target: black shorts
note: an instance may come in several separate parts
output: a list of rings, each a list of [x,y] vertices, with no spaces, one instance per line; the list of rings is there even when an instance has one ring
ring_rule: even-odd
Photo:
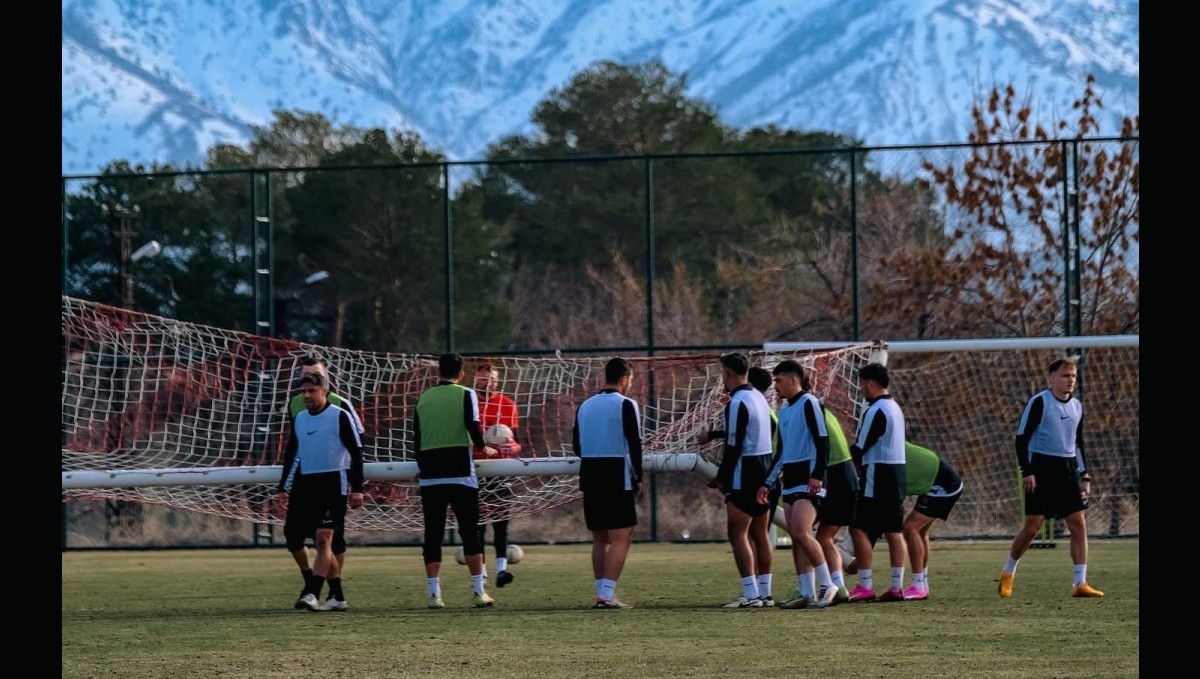
[[[901,464],[876,464],[865,465],[859,485],[863,488],[856,509],[853,526],[867,533],[873,542],[886,533],[897,533],[902,532],[905,513],[904,501],[905,497],[905,466]],[[866,494],[871,491],[871,497]]]
[[[819,507],[821,502],[821,495],[810,495],[807,490],[812,474],[813,461],[808,461],[788,463],[784,467],[784,481],[783,486],[787,489],[782,496],[783,502],[790,505],[799,500],[807,500],[812,503],[814,507]]]
[[[761,516],[770,512],[773,505],[769,501],[766,505],[757,502],[757,492],[765,483],[770,471],[770,455],[745,456],[740,460],[734,470],[734,474],[740,488],[734,489],[728,486],[723,489],[726,503],[732,504],[743,512],[753,517]]]
[[[637,526],[636,499],[633,491],[619,488],[611,490],[594,489],[583,493],[584,516],[586,528],[590,531],[612,530]]]
[[[1033,453],[1030,466],[1036,481],[1036,490],[1031,493],[1024,493],[1026,515],[1038,515],[1050,518],[1064,518],[1076,512],[1088,509],[1088,503],[1083,499],[1076,459],[1044,455]]]
[[[819,507],[821,503],[821,497],[812,495],[807,492],[796,492],[792,493],[789,493],[782,496],[782,501],[786,504],[790,505],[795,503],[796,501],[805,500],[809,501],[814,507]]]
[[[288,506],[284,526],[286,545],[289,551],[294,551],[304,546],[304,540],[313,537],[318,529],[333,529],[335,546],[345,552],[344,525],[347,508],[347,496],[342,494],[343,486],[342,471],[313,474],[296,474],[288,498]]]
[[[961,495],[961,492],[949,496],[943,495],[937,495],[933,496],[926,494],[918,495],[913,511],[917,512],[935,519],[947,520],[949,514]]]
[[[827,493],[818,506],[818,522],[825,525],[842,526],[851,526],[854,522],[859,493],[859,483],[852,461],[848,460],[828,467],[824,487]]]
[[[757,488],[750,490],[738,490],[730,491],[725,493],[725,502],[734,506],[744,513],[752,517],[757,517],[774,511],[773,509],[776,505],[771,502],[769,497],[767,504],[760,504],[757,500]]]

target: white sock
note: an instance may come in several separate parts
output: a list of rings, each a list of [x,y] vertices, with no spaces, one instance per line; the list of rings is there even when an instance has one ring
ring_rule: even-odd
[[[1087,581],[1086,578],[1087,564],[1074,564],[1074,586],[1077,587]]]
[[[507,570],[508,561],[506,557],[500,557],[496,559],[496,568],[497,572],[502,572]]]
[[[912,586],[923,591],[927,588],[926,581],[926,576],[924,572],[925,571],[912,573]]]
[[[1014,559],[1010,556],[1007,560],[1002,572],[1009,574],[1015,574],[1019,560],[1020,559]]]
[[[741,578],[743,597],[747,599],[752,599],[757,598],[758,594],[757,589],[757,582],[754,575]]]
[[[441,592],[440,587],[440,577],[427,578],[427,586],[428,592],[431,597],[435,596],[440,597]]]
[[[476,594],[482,594],[485,590],[485,576],[481,573],[480,575],[471,575],[473,591]]]
[[[842,570],[831,571],[830,575],[831,579],[836,586],[840,588],[845,586],[844,574]]]
[[[891,567],[890,586],[891,589],[902,589],[905,569],[904,567]]]
[[[598,598],[601,597],[601,586],[602,580],[597,578],[594,582],[596,595]]]
[[[615,593],[616,581],[609,579],[601,579],[600,581],[599,593],[599,597],[606,600],[612,599]]]
[[[482,564],[481,571],[481,573],[482,577],[486,579],[488,577],[488,573],[487,569],[486,564]]]
[[[763,597],[767,597],[772,595],[772,574],[770,573],[758,575],[756,579],[757,584],[758,596]]]
[[[802,594],[811,598],[815,598],[816,594],[816,576],[814,571],[808,571],[800,575],[803,584],[801,588]]]
[[[867,589],[874,589],[872,573],[872,569],[862,569],[860,568],[857,573],[858,577],[858,584]]]
[[[829,588],[835,586],[832,579],[827,563],[823,563],[815,568],[817,582],[819,583],[822,588]]]

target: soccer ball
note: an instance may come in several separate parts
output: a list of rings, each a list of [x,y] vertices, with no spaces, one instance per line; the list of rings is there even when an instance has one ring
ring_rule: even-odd
[[[514,439],[514,434],[511,428],[502,424],[495,424],[488,428],[484,435],[485,443],[492,446],[500,445],[509,442]]]
[[[509,544],[507,548],[507,557],[509,564],[518,564],[524,557],[524,549],[519,545],[513,544]]]

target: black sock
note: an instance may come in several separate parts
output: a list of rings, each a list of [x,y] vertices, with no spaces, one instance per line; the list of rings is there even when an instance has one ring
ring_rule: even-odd
[[[313,575],[308,586],[307,591],[315,596],[319,600],[321,595],[321,591],[325,583],[325,579],[323,576]]]
[[[312,568],[300,571],[304,581],[304,586],[306,589],[310,586],[313,573]]]
[[[330,590],[330,595],[338,601],[344,601],[345,599],[342,589],[342,581],[340,577],[332,578],[327,580]]]

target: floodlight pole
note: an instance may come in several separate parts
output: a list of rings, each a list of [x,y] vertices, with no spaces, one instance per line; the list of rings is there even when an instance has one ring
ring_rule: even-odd
[[[119,205],[113,209],[113,214],[117,217],[118,226],[114,234],[119,240],[119,277],[121,288],[121,306],[126,309],[133,309],[135,301],[134,277],[130,270],[130,263],[133,259],[133,238],[136,233],[132,225],[141,217],[140,209],[136,205],[132,210]]]

